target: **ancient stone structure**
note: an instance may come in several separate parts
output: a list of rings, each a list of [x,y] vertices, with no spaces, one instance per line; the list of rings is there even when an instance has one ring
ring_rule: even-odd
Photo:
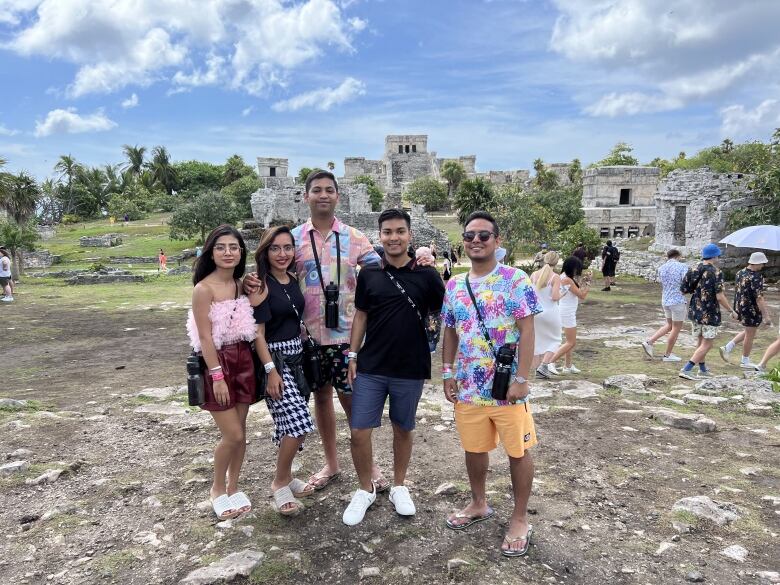
[[[65,280],[69,284],[77,285],[90,284],[99,284],[121,282],[142,282],[144,279],[143,275],[137,274],[133,274],[126,270],[108,269],[102,269],[96,272],[84,272]]]
[[[544,165],[545,169],[553,173],[557,178],[558,185],[563,187],[571,185],[571,181],[569,176],[569,172],[571,167],[571,163],[550,163]]]
[[[257,157],[258,176],[263,179],[272,178],[285,178],[288,174],[288,159],[284,158],[277,158]]]
[[[61,261],[61,256],[52,254],[47,250],[41,250],[34,252],[22,252],[23,262],[25,268],[47,268],[55,264],[59,264]]]
[[[119,245],[122,243],[122,237],[116,233],[111,233],[98,236],[83,236],[79,238],[80,247],[111,247]]]
[[[654,196],[661,171],[655,167],[615,166],[606,166],[585,170],[583,174],[583,191],[582,202],[586,223],[597,230],[602,238],[641,236],[653,235],[655,231],[656,213]]]

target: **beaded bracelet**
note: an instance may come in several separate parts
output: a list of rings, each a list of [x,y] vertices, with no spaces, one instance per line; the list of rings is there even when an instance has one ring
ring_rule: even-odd
[[[442,375],[442,379],[445,380],[451,379],[454,377],[451,371],[449,372],[443,372]]]
[[[220,371],[220,372],[211,373],[211,377],[212,381],[216,382],[217,381],[224,380],[224,373]]]

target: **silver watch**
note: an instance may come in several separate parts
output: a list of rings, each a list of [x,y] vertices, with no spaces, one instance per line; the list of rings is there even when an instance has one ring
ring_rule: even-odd
[[[515,375],[513,379],[514,379],[514,381],[520,384],[523,384],[528,382],[528,380],[524,377],[519,375]]]

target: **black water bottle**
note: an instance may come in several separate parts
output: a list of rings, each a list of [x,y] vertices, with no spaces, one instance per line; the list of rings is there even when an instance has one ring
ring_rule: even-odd
[[[505,344],[499,348],[496,358],[496,363],[491,394],[494,399],[499,400],[505,400],[510,383],[515,352],[511,345]]]
[[[313,392],[318,390],[322,384],[322,373],[320,353],[319,348],[309,337],[302,341],[303,349],[303,367],[304,375]]]
[[[200,366],[200,359],[197,353],[193,352],[187,357],[187,373],[188,401],[190,406],[197,406],[202,405],[205,401],[205,392],[203,376]]]
[[[339,293],[338,286],[332,282],[326,286],[324,291],[325,297],[325,327],[331,329],[336,329],[339,325],[339,316],[338,305]]]

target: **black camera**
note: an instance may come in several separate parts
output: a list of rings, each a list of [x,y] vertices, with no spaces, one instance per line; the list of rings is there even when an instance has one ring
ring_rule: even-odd
[[[202,405],[205,401],[205,392],[203,374],[201,368],[201,363],[200,356],[194,351],[187,357],[187,373],[188,401],[190,406],[197,406]]]
[[[512,374],[512,365],[514,360],[515,352],[514,347],[508,344],[503,344],[498,350],[496,357],[496,363],[491,393],[492,397],[497,400],[506,400],[507,391],[509,387]]]
[[[324,288],[325,302],[325,327],[331,329],[335,329],[339,327],[339,313],[338,309],[339,291],[338,286],[332,282]]]

